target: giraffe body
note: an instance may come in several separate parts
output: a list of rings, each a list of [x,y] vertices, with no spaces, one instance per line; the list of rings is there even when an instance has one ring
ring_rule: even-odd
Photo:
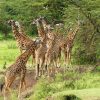
[[[43,70],[44,68],[43,67],[45,59],[45,55],[47,50],[46,43],[47,39],[46,34],[46,32],[45,32],[41,22],[41,21],[40,17],[39,19],[37,19],[31,23],[36,24],[38,32],[38,36],[42,38],[40,39],[41,41],[39,45],[35,51],[36,61],[36,78],[39,78],[37,77],[44,73]],[[40,71],[41,69],[41,73]]]
[[[5,79],[4,94],[4,98],[7,91],[9,91],[10,87],[16,78],[17,77],[19,76],[20,78],[19,95],[20,97],[21,90],[24,84],[24,87],[26,85],[25,81],[26,69],[26,64],[29,58],[32,54],[33,50],[34,52],[35,46],[35,42],[34,42],[30,45],[32,46],[29,46],[27,50],[19,56],[16,60],[11,66],[7,68],[5,75]]]
[[[45,64],[47,68],[48,77],[49,75],[50,77],[50,73],[51,73],[49,69],[51,67],[52,67],[51,70],[52,72],[54,68],[55,71],[55,67],[57,67],[57,63],[59,56],[60,52],[60,48],[59,45],[57,45],[55,33],[54,35],[52,32],[48,32],[47,35],[48,37],[46,45],[47,45],[47,51],[45,57]],[[54,73],[55,73],[56,72],[54,72]]]

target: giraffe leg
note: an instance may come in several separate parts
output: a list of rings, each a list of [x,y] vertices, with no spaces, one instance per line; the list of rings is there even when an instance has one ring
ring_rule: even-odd
[[[66,68],[68,64],[68,52],[65,52],[65,56],[64,65],[64,72],[66,72]]]
[[[51,63],[49,61],[49,64],[47,66],[47,76],[50,77],[51,70],[50,66],[51,68]]]
[[[54,66],[52,66],[53,72],[55,75],[57,66],[57,60],[54,60],[53,63]]]
[[[25,82],[25,78],[26,70],[24,70],[21,74],[20,84],[19,87],[18,97],[20,100],[21,94],[21,90],[24,84],[26,86]]]
[[[57,62],[57,67],[58,67],[62,66],[60,65],[61,57],[61,48],[60,48],[58,57]]]
[[[34,61],[35,57],[35,55],[33,53],[32,58],[32,67],[34,62],[35,64],[35,59]]]
[[[69,64],[69,51],[67,54],[67,68]]]
[[[48,73],[47,69],[48,70],[47,66],[48,67],[46,63],[45,65],[45,73],[47,76],[47,71]]]
[[[43,67],[44,59],[40,59],[40,66],[41,70],[41,74],[42,76],[44,72],[43,71]]]
[[[64,52],[65,57],[64,60],[64,66],[66,66],[67,60],[67,54],[68,53]]]
[[[23,83],[24,91],[26,88],[26,82],[24,77]]]
[[[39,73],[39,58],[37,54],[35,59],[36,61],[35,71],[36,71],[35,79],[38,79]]]
[[[11,93],[10,87],[13,82],[15,79],[15,77],[10,77],[12,78],[8,79],[5,77],[5,81],[4,90],[4,94],[3,92],[4,96],[4,100],[8,100],[9,98],[8,97],[6,98],[7,91],[9,93]]]
[[[69,63],[67,64],[71,65],[71,53],[69,53]]]
[[[8,100],[8,98],[7,93],[10,92],[7,86],[4,86],[4,92],[3,90],[4,100]]]
[[[50,66],[46,63],[45,64],[45,70],[46,76],[49,76],[50,72],[48,67]]]
[[[21,90],[23,82],[22,81],[21,79],[19,87],[18,98],[20,98],[21,94]]]
[[[36,74],[35,78],[38,79],[39,73],[39,64],[37,64],[36,69]]]

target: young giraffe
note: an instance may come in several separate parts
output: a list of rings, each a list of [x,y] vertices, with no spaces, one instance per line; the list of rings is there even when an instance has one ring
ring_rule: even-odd
[[[4,92],[4,99],[6,95],[6,92],[10,92],[10,87],[18,75],[20,77],[20,81],[19,90],[18,97],[20,97],[21,90],[24,84],[24,89],[26,85],[25,81],[26,69],[26,64],[29,58],[32,54],[36,46],[34,45],[36,45],[34,41],[33,42],[29,47],[28,47],[26,51],[19,56],[13,64],[9,67],[8,68],[6,71],[5,76]]]
[[[12,20],[9,20],[8,23],[9,24],[12,26],[12,30],[14,34],[14,36],[17,42],[21,52],[21,54],[23,50],[26,50],[29,45],[31,45],[32,42],[33,44],[33,40],[29,38],[29,37],[24,34],[20,34],[18,30],[18,26],[16,26],[16,21]],[[35,51],[34,50],[32,55],[34,60],[35,56]]]
[[[39,45],[35,51],[36,61],[36,79],[37,79],[39,75],[40,77],[40,67],[42,71],[41,74],[43,74],[43,66],[45,59],[45,54],[47,50],[46,43],[47,39],[46,34],[42,25],[41,20],[40,18],[37,19],[32,22],[32,24],[36,24],[38,32],[38,34],[41,38],[41,41]]]

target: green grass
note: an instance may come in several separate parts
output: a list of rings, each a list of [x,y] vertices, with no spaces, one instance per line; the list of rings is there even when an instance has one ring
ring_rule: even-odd
[[[59,92],[52,95],[52,96],[54,99],[55,100],[65,100],[61,98],[64,98],[65,96],[74,95],[82,100],[100,100],[100,88],[91,88],[93,89],[88,89],[76,90],[72,90]]]
[[[6,40],[4,40],[0,41],[0,69],[2,69],[6,61],[6,63],[7,67],[13,63],[20,54],[20,51],[15,40],[11,39],[10,40],[8,39]],[[30,61],[31,64],[31,60],[33,59],[28,60]]]
[[[0,41],[0,66],[1,70],[2,68],[6,61],[7,66],[8,65],[15,61],[15,60],[20,53],[15,41],[13,40],[2,40],[4,41]]]
[[[48,79],[43,79],[43,78],[39,80],[37,84],[33,90],[34,90],[34,94],[26,100],[46,100],[44,99],[48,97],[52,97],[56,98],[52,100],[64,100],[60,98],[64,98],[64,96],[71,94],[76,96],[82,99],[83,100],[87,100],[89,99],[84,99],[85,97],[83,98],[84,94],[87,94],[89,90],[89,94],[86,97],[92,96],[90,97],[94,98],[96,95],[96,97],[100,96],[99,92],[100,90],[100,73],[98,72],[94,72],[88,73],[90,72],[85,73],[87,72],[82,73],[74,72],[66,72],[64,76],[64,74],[60,74],[60,73],[56,75],[55,79],[51,81],[46,80]],[[66,77],[66,79],[63,78]],[[91,98],[90,100],[92,100]]]

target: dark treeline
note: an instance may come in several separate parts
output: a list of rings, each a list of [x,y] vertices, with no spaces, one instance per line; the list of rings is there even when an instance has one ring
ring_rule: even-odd
[[[81,26],[79,32],[78,32],[74,42],[74,45],[72,55],[72,62],[76,64],[97,64],[99,61],[100,55],[100,43],[99,45],[100,37],[100,0],[0,0],[0,34],[4,34],[5,37],[9,34],[11,30],[9,26],[8,28],[7,21],[7,20],[12,19],[20,21],[24,27],[27,34],[35,35],[37,31],[35,26],[31,26],[30,24],[32,21],[34,19],[40,16],[44,16],[48,20],[50,24],[54,24],[56,23],[63,22],[64,24],[64,29],[73,28],[73,27],[77,22],[78,19],[81,23]],[[66,31],[62,31],[66,34],[68,33]]]

